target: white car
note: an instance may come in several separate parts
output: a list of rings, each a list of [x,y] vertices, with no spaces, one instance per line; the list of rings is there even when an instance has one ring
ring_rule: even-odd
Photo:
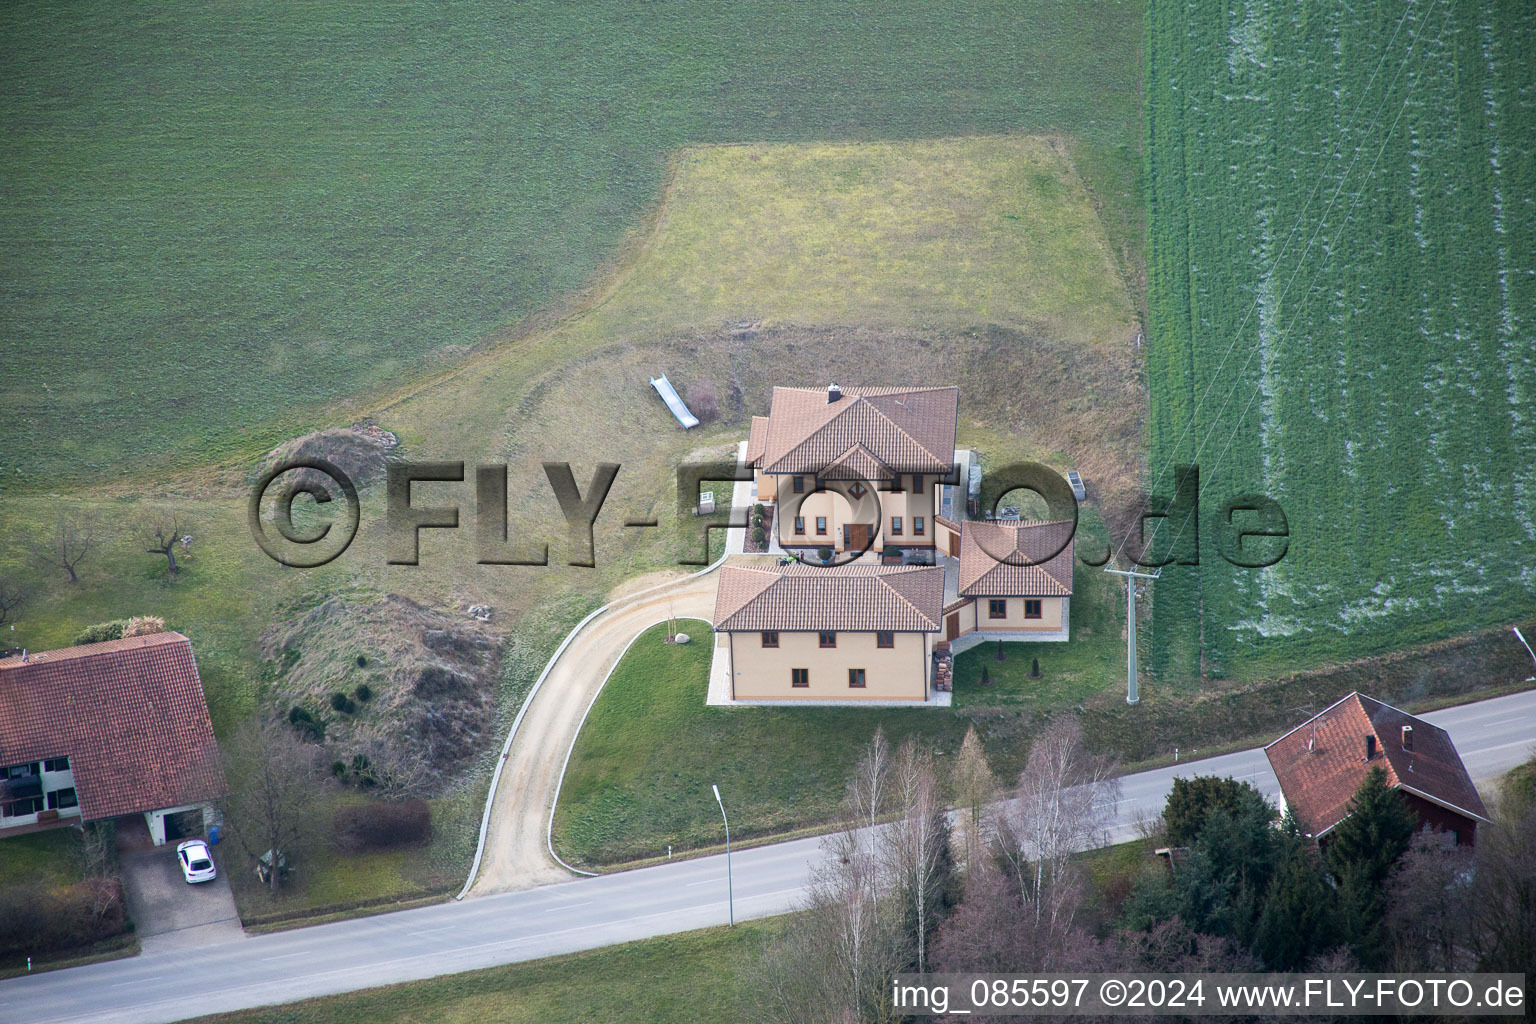
[[[213,880],[218,875],[208,846],[205,841],[199,839],[182,842],[177,847],[177,859],[187,883],[198,883]]]

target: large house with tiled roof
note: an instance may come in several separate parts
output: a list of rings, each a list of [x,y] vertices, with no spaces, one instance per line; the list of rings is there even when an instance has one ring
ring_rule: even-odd
[[[758,499],[777,502],[776,540],[784,548],[813,553],[825,548],[837,553],[877,553],[889,564],[925,558],[931,564],[935,538],[935,496],[941,482],[953,478],[959,389],[952,387],[842,387],[834,383],[825,389],[775,387],[768,417],[753,417],[745,461],[754,471]]]
[[[753,471],[754,499],[772,508],[775,521],[767,551],[782,556],[780,565],[728,566],[722,572],[714,619],[719,674],[729,681],[721,700],[944,700],[953,654],[987,640],[1067,641],[1074,566],[1073,523],[971,518],[972,454],[955,449],[959,389],[952,387],[840,387],[817,388],[775,387],[768,416],[754,417],[743,459]]]
[[[826,567],[799,565],[728,565],[721,570],[713,622],[727,664],[730,700],[927,701],[930,696],[932,657],[939,630],[944,588],[944,570],[938,567],[849,564]]]
[[[1293,810],[1304,833],[1326,846],[1330,832],[1349,815],[1351,800],[1371,770],[1381,768],[1390,787],[1398,792],[1424,828],[1441,832],[1460,845],[1473,846],[1477,825],[1489,821],[1487,809],[1446,731],[1397,708],[1357,692],[1352,693],[1265,747],[1265,752],[1279,782],[1284,804]]]
[[[956,651],[987,640],[1068,641],[1074,562],[1073,524],[1069,521],[968,521],[956,525],[941,517],[938,526],[943,551],[954,553],[953,592],[946,592],[944,638]]]
[[[226,792],[216,743],[190,641],[179,633],[164,632],[57,650],[22,654],[0,660],[0,835],[61,823],[143,815],[156,844],[202,831],[202,808]]]

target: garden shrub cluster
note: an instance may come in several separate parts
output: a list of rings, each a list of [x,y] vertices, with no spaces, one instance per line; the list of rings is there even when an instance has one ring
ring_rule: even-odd
[[[424,799],[407,799],[395,801],[377,801],[339,806],[333,815],[333,838],[338,848],[350,852],[371,852],[401,848],[426,842],[431,836],[430,807]]]
[[[48,887],[20,885],[0,886],[0,957],[30,955],[75,949],[121,934],[128,927],[121,885],[114,879],[96,878],[65,886]]]

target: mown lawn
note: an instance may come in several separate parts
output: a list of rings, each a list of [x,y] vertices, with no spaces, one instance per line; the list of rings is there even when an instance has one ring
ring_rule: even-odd
[[[80,834],[75,828],[59,828],[0,839],[0,887],[22,883],[50,886],[68,885],[81,881],[83,876],[80,855]]]
[[[1125,659],[1123,591],[1118,578],[1079,561],[1074,568],[1074,592],[1070,602],[1071,640],[1063,642],[983,644],[957,656],[955,668],[955,708],[1027,707],[1046,711],[1083,702],[1124,681]],[[1078,552],[1089,553],[1101,549],[1109,536],[1096,512],[1084,507],[1075,541]],[[1039,660],[1041,679],[1029,678],[1034,661]],[[979,685],[984,668],[992,685]],[[1000,646],[1005,660],[997,661]]]
[[[1117,614],[1119,591],[1095,568],[1078,566],[1073,603],[1073,640],[1066,643],[1006,644],[1007,661],[995,662],[993,644],[964,653],[958,660],[954,708],[710,707],[705,704],[713,634],[708,623],[692,620],[684,629],[697,639],[684,647],[664,643],[665,625],[642,633],[611,675],[576,740],[556,811],[554,837],[561,854],[578,863],[608,864],[693,849],[721,844],[724,838],[710,786],[717,782],[729,805],[733,837],[744,838],[821,825],[835,818],[852,765],[877,727],[895,744],[913,735],[943,756],[957,751],[967,729],[975,723],[999,778],[1010,781],[1023,765],[1030,733],[1044,715],[1069,708],[1123,683],[1124,651]],[[1084,517],[1084,544],[1104,536],[1103,528],[1091,514]],[[1027,679],[1034,656],[1040,656],[1043,680]],[[984,689],[976,683],[985,664],[995,684]]]
[[[290,432],[319,422],[334,399],[411,384],[508,325],[572,307],[581,291],[643,235],[679,148],[712,143],[905,140],[1062,131],[1108,210],[1117,249],[1138,263],[1140,3],[1100,0],[1088,6],[991,0],[944,7],[753,2],[738,4],[425,3],[201,4],[172,0],[156,5],[11,4],[0,16],[0,119],[7,139],[0,151],[0,303],[8,349],[0,380],[0,481],[34,488],[257,455]]]
[[[782,927],[777,920],[742,922],[732,929],[718,928],[661,937],[593,951],[249,1011],[196,1018],[198,1024],[416,1024],[723,1024],[758,1020],[748,972],[763,943]]]

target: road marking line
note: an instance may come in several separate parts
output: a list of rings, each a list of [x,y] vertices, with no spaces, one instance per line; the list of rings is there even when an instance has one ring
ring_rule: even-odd
[[[571,904],[564,904],[546,909],[542,913],[548,913],[592,905],[596,901],[586,901],[586,902]]]
[[[114,983],[111,987],[122,987],[127,985],[138,984],[161,980],[166,976],[154,976],[147,978],[141,978],[118,983]]]
[[[263,961],[270,961],[300,956],[308,955],[310,951],[301,951],[298,952],[262,958]]]

